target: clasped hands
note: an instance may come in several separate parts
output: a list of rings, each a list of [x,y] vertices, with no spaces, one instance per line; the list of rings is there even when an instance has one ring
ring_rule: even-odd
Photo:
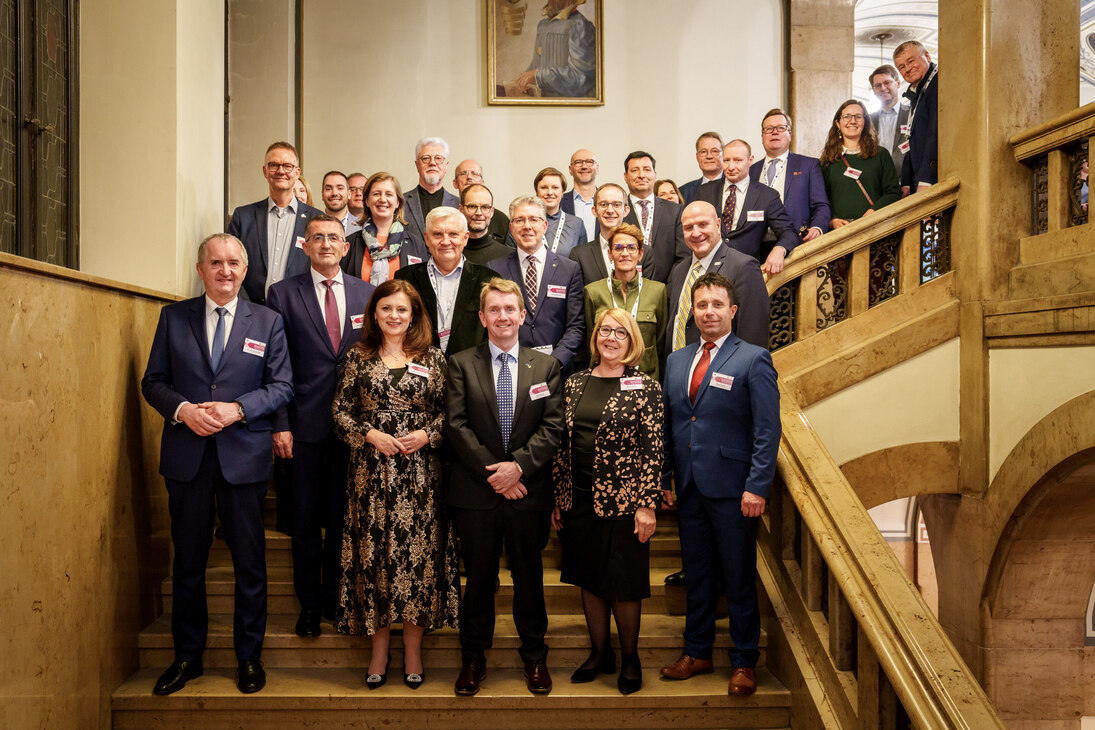
[[[216,402],[204,402],[199,404],[189,403],[183,405],[178,414],[178,419],[199,436],[211,436],[240,420],[239,407],[236,403]]]
[[[494,473],[487,480],[495,492],[509,500],[515,500],[520,499],[527,495],[527,490],[521,481],[522,471],[515,461],[501,462],[488,465],[484,468]]]
[[[429,437],[423,429],[415,430],[398,437],[393,436],[377,429],[372,429],[365,435],[365,441],[387,457],[400,453],[405,454],[411,454],[429,443]]]

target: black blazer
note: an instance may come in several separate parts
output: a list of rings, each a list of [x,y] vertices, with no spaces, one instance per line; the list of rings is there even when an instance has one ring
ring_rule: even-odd
[[[732,247],[755,258],[760,261],[764,237],[770,227],[777,238],[773,245],[783,246],[788,255],[801,242],[794,229],[792,221],[775,190],[761,183],[750,182],[746,192],[744,202],[736,213],[738,220],[738,226],[725,241]],[[725,179],[702,184],[696,194],[696,200],[704,200],[712,204],[721,218],[722,212],[722,202]],[[747,213],[751,211],[763,211],[763,221],[749,221]]]
[[[455,301],[446,357],[450,358],[455,354],[486,341],[486,332],[478,316],[481,287],[496,275],[491,269],[465,260]],[[415,287],[422,299],[433,329],[433,345],[440,348],[437,320],[437,298],[429,277],[426,262],[399,268],[394,277],[407,281]]]
[[[476,347],[456,354],[450,359],[446,399],[447,409],[446,437],[456,456],[449,478],[447,501],[450,506],[466,509],[493,509],[505,501],[486,481],[491,474],[485,466],[504,461],[516,461],[523,471],[522,482],[527,490],[527,496],[512,502],[515,509],[549,511],[554,507],[550,464],[560,440],[563,425],[562,406],[563,398],[560,364],[555,358],[524,347],[519,349],[515,387],[516,401],[508,451],[503,449],[489,345],[485,342]],[[533,400],[530,392],[533,387],[546,383],[549,395]]]
[[[233,213],[226,232],[236,237],[243,243],[248,255],[248,268],[242,287],[248,299],[257,304],[265,304],[269,253],[268,252],[267,210],[269,198],[238,207]],[[323,212],[298,201],[295,226],[290,239],[290,249],[283,278],[288,278],[307,272],[310,267],[310,262],[301,245],[308,220]]]
[[[645,243],[643,254],[643,278],[665,283],[669,278],[669,273],[677,261],[690,257],[692,253],[684,243],[684,231],[681,227],[681,206],[662,198],[654,197],[654,226],[650,232],[650,240]],[[639,224],[639,211],[632,205],[631,209],[624,218],[624,222],[642,228]],[[629,198],[628,205],[632,204]]]

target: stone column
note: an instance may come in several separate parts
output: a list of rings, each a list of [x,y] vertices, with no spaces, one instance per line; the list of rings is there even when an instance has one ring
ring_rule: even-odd
[[[839,103],[851,97],[854,56],[854,0],[794,0],[785,4],[785,11],[790,13],[790,77],[789,110],[794,120],[792,149],[797,153],[817,157],[823,148],[833,114]]]

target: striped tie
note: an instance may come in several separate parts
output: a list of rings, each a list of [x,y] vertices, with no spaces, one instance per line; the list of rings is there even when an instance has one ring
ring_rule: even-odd
[[[528,256],[527,263],[525,282],[528,316],[534,318],[537,304],[538,290],[537,272],[536,268],[537,264],[537,260],[535,256]]]
[[[697,261],[691,269],[689,275],[681,292],[679,306],[676,318],[672,346],[673,351],[683,348],[686,344],[685,339],[686,324],[690,313],[692,301],[692,286],[702,273],[701,263]]]

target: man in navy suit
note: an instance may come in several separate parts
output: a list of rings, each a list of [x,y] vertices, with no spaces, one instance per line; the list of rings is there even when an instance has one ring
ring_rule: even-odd
[[[730,330],[736,308],[732,283],[720,274],[708,273],[696,280],[692,289],[693,314],[702,339],[668,356],[663,390],[666,430],[666,467],[673,472],[677,495],[682,561],[686,575],[687,601],[684,654],[673,664],[660,670],[669,679],[686,679],[696,674],[711,672],[715,624],[717,566],[724,581],[733,646],[729,651],[732,668],[728,691],[735,694],[752,694],[756,688],[755,669],[759,656],[760,619],[756,585],[756,525],[765,508],[775,471],[781,431],[777,375],[767,350],[741,341]]]
[[[723,143],[719,134],[713,131],[709,131],[701,134],[696,141],[696,160],[701,172],[701,177],[687,182],[680,186],[681,203],[682,207],[693,201],[700,185],[710,181],[719,180],[723,177],[721,159]]]
[[[296,150],[289,142],[272,143],[265,154],[263,174],[268,183],[269,193],[267,198],[235,209],[226,231],[244,243],[250,263],[242,286],[246,295],[255,304],[264,304],[268,288],[277,281],[306,272],[309,265],[303,250],[304,232],[307,221],[321,211],[298,201],[293,193],[293,185],[299,179],[300,171]]]
[[[142,382],[142,395],[165,419],[161,440],[160,471],[166,482],[174,552],[172,621],[175,661],[158,679],[153,692],[164,696],[182,689],[189,679],[202,675],[202,657],[209,625],[204,576],[213,533],[214,508],[219,512],[223,532],[232,556],[235,581],[234,647],[239,666],[237,685],[242,693],[258,692],[266,683],[260,658],[266,623],[266,576],[263,518],[266,487],[271,471],[271,434],[273,414],[293,398],[292,375],[282,319],[277,313],[239,298],[239,290],[247,272],[247,251],[239,240],[227,234],[213,234],[199,246],[197,270],[205,288],[205,295],[163,307]]]
[[[625,214],[624,222],[632,223],[643,231],[645,241],[642,277],[665,283],[673,266],[677,261],[688,257],[689,251],[684,244],[681,223],[681,207],[677,204],[654,195],[653,187],[657,177],[655,160],[649,153],[642,151],[633,151],[627,157],[624,164],[625,170],[624,179],[629,191],[630,210]]]
[[[902,196],[908,195],[936,183],[938,179],[937,163],[938,145],[937,129],[938,109],[938,93],[937,66],[931,60],[927,49],[919,41],[911,40],[898,45],[893,54],[894,64],[909,86],[903,94],[910,102],[907,131],[899,149],[906,154],[902,163],[901,178]]]
[[[555,357],[563,369],[567,368],[582,345],[585,332],[583,316],[583,282],[581,268],[577,263],[554,253],[545,245],[546,219],[546,206],[539,197],[522,195],[510,204],[510,231],[519,249],[508,256],[490,262],[490,266],[502,276],[518,284],[522,288],[526,317],[520,327],[519,340],[521,345]]]
[[[441,137],[424,137],[417,142],[415,150],[415,164],[419,179],[418,185],[404,193],[404,214],[407,221],[405,228],[408,236],[422,248],[426,247],[426,216],[434,209],[440,207],[458,208],[459,202],[458,197],[444,188],[444,179],[447,172],[450,149],[448,143]]]
[[[268,306],[283,316],[293,374],[294,398],[274,419],[274,448],[276,455],[288,461],[291,478],[291,525],[294,587],[301,606],[295,633],[305,637],[319,636],[321,614],[333,618],[341,572],[341,553],[349,448],[331,432],[331,407],[341,367],[350,348],[359,341],[365,309],[375,286],[343,272],[339,265],[348,248],[342,220],[324,213],[311,219],[306,230],[304,249],[311,263],[310,271],[275,284],[269,291]]]
[[[771,109],[761,122],[762,141],[766,158],[753,164],[750,169],[750,181],[754,183],[761,182],[777,191],[791,220],[793,229],[803,242],[812,240],[828,231],[831,214],[819,161],[815,158],[789,152],[792,124],[789,116],[782,109]],[[766,239],[773,238],[770,232]]]
[[[770,253],[763,257],[762,270],[771,276],[783,270],[785,256],[792,251],[799,241],[788,215],[776,192],[762,183],[750,184],[749,169],[753,159],[748,143],[742,140],[733,140],[723,147],[723,163],[725,178],[723,182],[716,181],[702,184],[695,198],[713,204],[720,217],[721,238],[732,247],[761,261],[765,238],[770,227],[775,237]]]

